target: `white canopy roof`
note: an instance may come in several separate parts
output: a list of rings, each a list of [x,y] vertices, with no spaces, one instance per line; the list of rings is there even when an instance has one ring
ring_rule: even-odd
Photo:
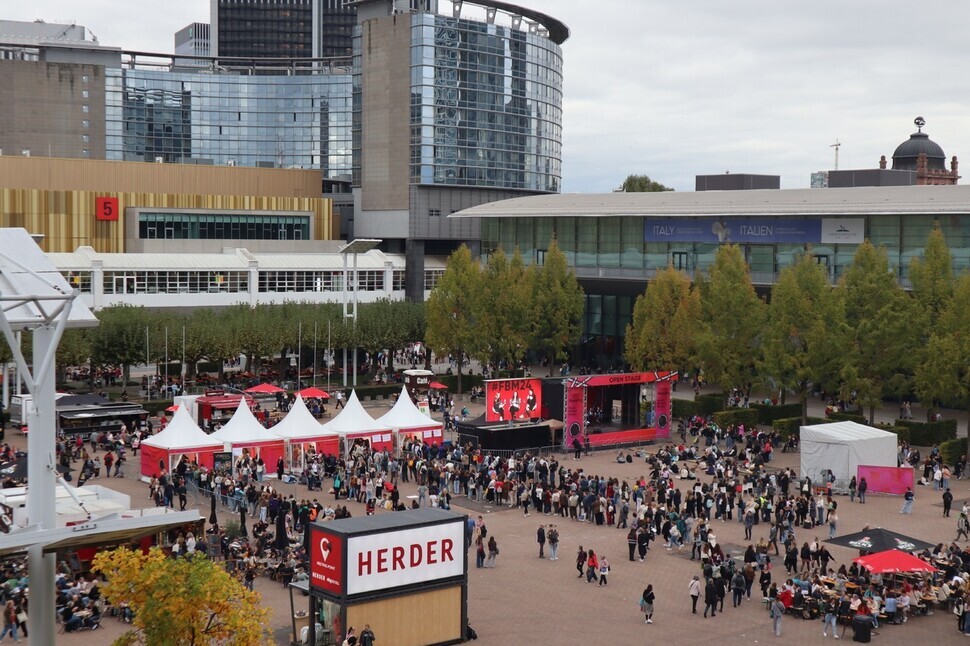
[[[240,401],[236,411],[228,422],[221,428],[210,435],[210,437],[226,443],[239,444],[254,442],[281,441],[281,438],[261,425],[255,418],[249,408],[247,399],[243,397]]]
[[[393,407],[376,421],[396,431],[404,429],[418,429],[441,428],[443,424],[424,414],[416,407],[407,391],[406,387],[402,387],[402,391]]]
[[[185,406],[179,406],[169,424],[159,433],[144,440],[141,444],[169,450],[193,449],[203,447],[222,447],[224,442],[205,433],[194,421]]]
[[[373,419],[364,409],[353,390],[345,405],[338,414],[329,422],[321,426],[324,430],[344,435],[384,431],[389,431],[390,427]]]
[[[306,440],[339,435],[334,431],[328,431],[314,418],[307,408],[302,396],[298,394],[295,401],[287,415],[276,425],[268,429],[273,433],[286,440]]]

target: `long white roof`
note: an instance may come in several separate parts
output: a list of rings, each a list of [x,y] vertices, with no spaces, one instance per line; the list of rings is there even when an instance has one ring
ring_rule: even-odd
[[[406,387],[402,387],[402,391],[393,407],[376,421],[396,431],[404,429],[421,429],[442,428],[443,424],[424,414],[416,407],[407,391]]]
[[[334,431],[328,431],[315,419],[307,408],[302,397],[298,394],[294,403],[285,417],[277,424],[267,430],[282,438],[288,440],[308,440],[339,435]]]
[[[331,421],[323,425],[322,429],[335,432],[341,435],[345,435],[369,432],[384,432],[391,431],[390,427],[374,420],[364,409],[356,395],[356,391],[352,391],[343,408]]]
[[[970,214],[970,185],[960,186],[912,186],[716,191],[583,194],[550,194],[515,198],[487,203],[462,210],[447,217],[547,217],[684,216],[839,216],[885,214]]]
[[[224,447],[224,442],[205,433],[194,421],[185,406],[179,406],[169,424],[159,433],[144,440],[142,444],[168,450],[195,449],[205,447]]]

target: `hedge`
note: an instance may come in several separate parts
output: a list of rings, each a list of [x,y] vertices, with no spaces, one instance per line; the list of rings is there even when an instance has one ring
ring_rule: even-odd
[[[462,374],[461,384],[463,393],[468,393],[473,387],[477,387],[483,385],[484,377],[480,374]],[[448,387],[450,393],[457,393],[458,381],[457,375],[453,374],[449,375],[439,375],[434,378]]]
[[[960,438],[946,441],[940,444],[940,451],[944,464],[954,465],[961,456],[967,455],[968,451],[968,438]]]
[[[725,408],[726,400],[726,395],[722,393],[712,393],[708,394],[703,394],[695,396],[695,401],[701,405],[701,414],[706,417],[711,415],[716,412],[721,411]]]
[[[839,413],[832,412],[827,415],[827,419],[831,421],[850,421],[865,425],[868,425],[869,421],[865,415],[854,413],[837,412]]]
[[[897,442],[900,443],[904,442],[909,443],[910,441],[910,429],[905,427],[890,425],[889,424],[877,423],[875,428],[897,434]]]
[[[782,404],[776,405],[773,404],[751,403],[750,408],[758,412],[758,423],[764,425],[772,425],[776,419],[790,418],[800,416],[802,409],[801,403]]]
[[[896,426],[910,429],[910,443],[917,446],[932,446],[949,440],[956,439],[957,429],[957,420],[951,419],[937,422],[919,422],[912,420],[899,420],[895,421]]]
[[[736,426],[740,425],[744,425],[746,430],[751,429],[756,427],[758,423],[758,412],[749,408],[737,408],[713,413],[713,420],[720,428],[725,429],[732,425]]]
[[[700,401],[686,399],[672,398],[672,416],[676,419],[687,419],[703,414],[703,407]]]
[[[786,438],[799,432],[800,428],[803,424],[802,417],[776,419],[772,425],[774,430]],[[827,420],[815,417],[808,417],[806,425],[825,424]]]
[[[151,416],[155,416],[160,412],[173,405],[173,400],[160,400],[156,399],[150,401],[144,400],[140,402],[141,407],[148,412]]]

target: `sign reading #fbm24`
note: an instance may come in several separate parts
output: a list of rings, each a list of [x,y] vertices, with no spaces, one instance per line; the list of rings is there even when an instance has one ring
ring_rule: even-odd
[[[822,232],[821,220],[800,220],[769,218],[710,218],[645,218],[644,242],[690,242],[720,244],[725,243],[816,243],[821,242]]]

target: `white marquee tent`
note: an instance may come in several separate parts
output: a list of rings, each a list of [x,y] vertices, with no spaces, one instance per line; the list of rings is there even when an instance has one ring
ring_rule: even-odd
[[[890,467],[897,467],[897,436],[893,433],[848,421],[800,427],[800,475],[810,477],[813,482],[823,482],[825,473],[830,469],[838,480],[848,481],[856,473],[859,465]]]
[[[240,401],[238,408],[229,421],[218,430],[211,434],[211,438],[224,442],[227,450],[232,450],[234,460],[245,451],[254,457],[261,457],[265,464],[265,474],[276,473],[277,460],[283,456],[283,439],[264,427],[255,418],[249,407],[249,401],[244,397]]]
[[[402,391],[393,407],[375,421],[390,428],[399,435],[412,436],[424,441],[441,443],[443,424],[424,414],[416,407],[407,391],[407,387],[402,387]]]
[[[194,422],[186,406],[179,406],[169,424],[160,432],[142,441],[141,474],[143,478],[149,478],[153,475],[158,475],[158,460],[163,460],[168,471],[172,472],[183,455],[194,458],[200,465],[213,468],[213,453],[223,451],[224,445],[222,441],[207,434]]]
[[[390,427],[375,420],[365,411],[354,390],[339,413],[322,427],[325,431],[335,432],[347,440],[345,450],[349,450],[354,439],[364,439],[368,441],[372,449],[376,451],[386,449],[393,450],[393,434]]]
[[[299,470],[303,469],[303,457],[311,446],[316,453],[337,455],[339,451],[339,434],[335,431],[325,429],[312,415],[307,408],[301,395],[297,395],[296,400],[285,417],[277,424],[269,429],[274,434],[282,438],[285,443],[285,458],[289,468]]]

